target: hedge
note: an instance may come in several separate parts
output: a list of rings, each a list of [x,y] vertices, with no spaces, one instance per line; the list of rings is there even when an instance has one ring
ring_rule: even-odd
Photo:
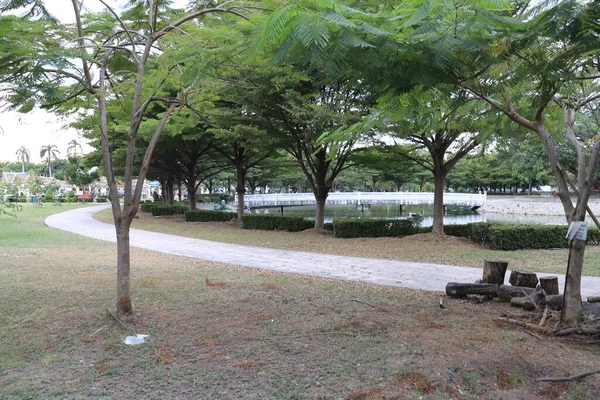
[[[108,198],[103,196],[101,197],[97,197],[96,200],[97,203],[104,203],[108,202]]]
[[[393,237],[410,235],[421,232],[418,226],[411,220],[398,220],[376,219],[334,219],[333,223],[334,229],[334,236],[338,238],[373,237]]]
[[[273,216],[271,215],[247,214],[242,217],[242,228],[247,229],[274,230],[285,230],[294,232],[309,229],[314,227],[314,221],[298,217]]]
[[[474,242],[478,244],[484,244],[488,243],[489,239],[488,235],[489,229],[492,225],[491,223],[479,222],[479,223],[447,225],[444,226],[444,233],[451,236],[470,238]]]
[[[237,213],[233,212],[218,211],[206,210],[190,210],[185,212],[185,220],[189,222],[200,222],[223,221],[229,221],[237,217]]]
[[[148,213],[152,211],[152,208],[159,206],[163,206],[163,204],[162,202],[158,203],[152,202],[145,202],[140,205],[140,210],[143,212],[148,212]]]
[[[154,206],[151,210],[152,216],[161,216],[174,215],[178,214],[182,215],[189,210],[189,207],[185,205],[175,205],[171,206],[167,205],[162,206]]]

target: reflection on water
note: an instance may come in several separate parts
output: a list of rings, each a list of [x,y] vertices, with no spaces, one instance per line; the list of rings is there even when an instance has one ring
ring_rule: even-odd
[[[410,213],[418,213],[424,216],[420,226],[431,226],[433,222],[433,205],[422,204],[424,205],[405,205],[401,207],[397,205],[381,205],[363,206],[345,205],[325,206],[325,222],[330,222],[335,218],[374,218],[395,219],[408,218]],[[528,216],[495,214],[481,214],[471,211],[469,207],[463,206],[447,206],[443,224],[463,224],[479,222],[513,223],[522,224],[566,224],[565,218],[561,216]],[[315,217],[315,206],[291,206],[283,208],[283,215],[288,216],[301,217],[311,219]],[[280,207],[253,209],[252,213],[281,215]]]

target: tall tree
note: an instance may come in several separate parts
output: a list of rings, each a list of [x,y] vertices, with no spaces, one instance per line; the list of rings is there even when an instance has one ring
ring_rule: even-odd
[[[30,152],[23,144],[16,152],[17,159],[21,162],[22,166],[22,173],[26,172],[25,171],[25,162],[29,162],[30,158]]]
[[[52,160],[57,160],[60,153],[56,145],[46,145],[41,148],[40,152],[40,156],[42,159],[46,158],[46,164],[48,168],[49,173],[49,177],[52,178]]]
[[[72,155],[73,157],[77,157],[77,150],[79,150],[81,155],[81,153],[83,153],[82,147],[80,143],[75,138],[68,143],[67,153],[68,155]]]
[[[184,107],[191,96],[186,84],[182,83],[179,65],[181,61],[168,54],[173,48],[198,49],[199,45],[193,33],[199,30],[198,18],[218,14],[224,15],[217,21],[224,21],[226,14],[241,16],[242,9],[238,6],[196,8],[188,12],[168,9],[167,2],[158,1],[136,2],[133,7],[122,14],[104,4],[107,12],[98,14],[86,13],[81,0],[71,0],[75,23],[67,25],[48,18],[43,0],[10,0],[4,3],[4,10],[22,9],[25,5],[31,10],[23,20],[3,16],[0,22],[14,23],[14,28],[0,38],[0,48],[7,51],[0,59],[0,83],[11,91],[6,100],[25,111],[37,104],[63,112],[86,107],[96,111],[103,158],[103,167],[106,175],[117,239],[117,311],[122,314],[131,314],[129,230],[131,223],[137,212],[143,185],[155,145],[166,124],[179,107]],[[109,133],[114,121],[108,116],[111,107],[120,107],[122,116],[128,114],[127,123],[120,127],[125,143],[125,161],[123,165],[124,196],[122,205],[118,194]],[[137,135],[142,126],[153,133],[140,166],[134,167]],[[165,107],[159,120],[145,121],[146,111],[151,103],[162,103]],[[133,187],[133,173],[137,170],[137,185]],[[177,97],[169,97],[174,92],[178,93]]]

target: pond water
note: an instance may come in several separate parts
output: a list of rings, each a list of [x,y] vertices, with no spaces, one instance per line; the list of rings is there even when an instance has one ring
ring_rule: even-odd
[[[325,222],[330,222],[335,218],[373,218],[396,219],[408,218],[409,213],[418,213],[424,216],[420,226],[431,226],[433,222],[433,205],[421,204],[423,205],[404,205],[401,212],[399,205],[379,205],[363,206],[345,205],[325,206]],[[561,216],[536,216],[530,215],[524,216],[520,215],[488,214],[474,212],[465,206],[447,206],[443,224],[463,224],[479,222],[513,223],[524,224],[566,224],[565,218]],[[283,215],[311,219],[315,218],[315,206],[290,206],[283,208]],[[251,213],[281,215],[281,207],[254,208]]]

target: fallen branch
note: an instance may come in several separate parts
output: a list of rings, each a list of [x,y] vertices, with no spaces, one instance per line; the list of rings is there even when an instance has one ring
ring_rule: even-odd
[[[95,331],[91,334],[90,333],[89,337],[92,337],[108,326],[106,325],[105,325],[101,327]]]
[[[592,335],[600,333],[600,325],[593,325],[595,326],[586,327],[566,328],[553,332],[557,336],[566,336],[571,334],[575,334]]]
[[[565,377],[546,377],[540,378],[539,377],[538,382],[560,382],[571,381],[585,377],[589,375],[600,373],[600,369],[595,370],[589,371],[574,375]]]
[[[110,316],[116,321],[127,331],[129,330],[127,326],[112,312],[107,309],[106,311],[109,316]]]
[[[543,340],[544,340],[544,338],[537,334],[526,329],[523,330],[523,331],[528,334],[538,339]]]
[[[445,307],[443,300],[443,299],[441,296],[439,299],[439,307],[442,309],[446,308]]]
[[[377,307],[365,301],[357,299],[352,299],[349,301],[351,301],[359,303],[364,304],[372,308],[376,308]]]
[[[551,333],[547,328],[541,327],[535,324],[529,323],[519,320],[508,318],[507,318],[498,317],[493,320],[498,321],[505,322],[521,326],[531,330],[539,332],[547,335]]]

